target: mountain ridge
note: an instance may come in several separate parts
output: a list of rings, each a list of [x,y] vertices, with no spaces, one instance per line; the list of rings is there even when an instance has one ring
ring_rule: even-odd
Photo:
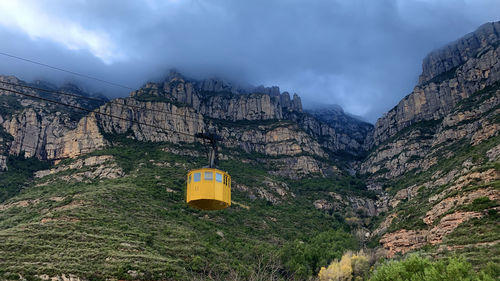
[[[412,92],[372,126],[347,115],[336,108],[313,111],[303,110],[300,97],[281,92],[278,87],[242,89],[221,80],[196,81],[175,73],[163,82],[146,84],[130,96],[94,106],[95,112],[76,119],[71,117],[71,112],[46,103],[0,91],[0,103],[10,110],[0,113],[0,165],[22,167],[5,171],[0,176],[14,176],[24,167],[24,186],[12,185],[0,204],[0,235],[6,242],[0,248],[8,272],[21,273],[26,276],[62,279],[70,273],[76,279],[151,279],[166,280],[189,279],[217,272],[224,278],[234,274],[248,277],[260,269],[252,261],[261,259],[266,252],[277,253],[281,258],[266,257],[282,278],[308,279],[345,251],[372,247],[374,259],[396,257],[417,251],[438,258],[455,254],[464,256],[478,270],[489,261],[500,265],[498,213],[500,209],[500,47],[498,33],[499,21],[481,26],[477,31],[427,56],[419,83]],[[226,139],[221,146],[221,168],[233,175],[233,206],[224,212],[212,213],[188,209],[183,202],[184,176],[186,171],[204,164],[202,144],[189,135],[212,128]],[[23,166],[25,156],[31,161],[33,172]],[[40,272],[33,264],[43,264],[47,267]],[[46,166],[46,160],[56,160],[57,164]],[[91,272],[94,261],[99,272]],[[141,123],[164,127],[167,131]],[[459,58],[452,56],[457,49]],[[12,81],[13,77],[0,77]]]

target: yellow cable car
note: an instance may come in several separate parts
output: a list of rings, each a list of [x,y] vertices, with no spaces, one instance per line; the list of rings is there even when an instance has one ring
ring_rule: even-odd
[[[187,203],[194,208],[206,210],[218,210],[226,208],[231,205],[231,179],[228,173],[214,168],[203,168],[189,171],[187,178]]]
[[[211,146],[207,152],[209,160],[209,166],[189,171],[187,177],[186,201],[189,206],[199,209],[206,210],[219,210],[227,208],[231,205],[231,177],[227,172],[217,169],[218,162],[217,141],[221,141],[222,138],[213,133],[200,133],[195,136],[201,138],[210,142]]]

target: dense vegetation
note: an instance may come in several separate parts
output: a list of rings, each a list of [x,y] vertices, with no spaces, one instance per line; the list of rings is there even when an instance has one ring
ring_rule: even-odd
[[[45,169],[49,167],[49,163],[40,161],[35,158],[31,158],[25,159],[21,156],[10,156],[7,160],[7,164],[8,172],[0,172],[0,186],[3,188],[0,188],[0,203],[17,194],[25,187],[33,177],[34,171]]]
[[[434,261],[430,259],[416,255],[411,255],[407,258],[399,261],[389,261],[381,265],[377,268],[369,280],[372,281],[405,281],[409,280],[416,281],[433,281],[437,280],[446,281],[492,281],[497,279],[500,274],[500,268],[491,262],[487,265],[486,269],[478,273],[473,270],[471,264],[461,258],[453,257]]]
[[[92,153],[92,155],[111,155],[127,175],[116,179],[93,179],[67,182],[60,177],[74,174],[81,170],[70,170],[38,179],[9,202],[26,202],[22,205],[13,205],[0,212],[0,254],[2,261],[0,277],[10,279],[14,271],[29,279],[41,274],[52,276],[64,273],[101,281],[110,276],[121,279],[188,279],[209,274],[224,276],[235,275],[247,277],[257,270],[256,260],[269,260],[281,271],[280,276],[302,278],[315,274],[330,261],[341,256],[346,249],[357,249],[357,242],[350,233],[350,228],[340,216],[319,211],[305,198],[310,195],[284,198],[279,204],[273,205],[263,199],[250,199],[246,193],[233,189],[233,207],[219,212],[208,212],[189,209],[184,202],[184,188],[186,171],[204,164],[204,157],[182,156],[163,151],[169,148],[180,148],[166,144],[129,141],[120,145]],[[244,184],[250,187],[263,186],[262,180],[283,181],[255,164],[229,160],[223,162],[223,167],[233,175],[233,185]],[[12,180],[16,168],[2,175],[2,180]],[[19,166],[19,171],[31,171],[24,166]],[[60,165],[70,164],[73,160],[65,160]],[[37,169],[29,159],[24,162]],[[297,182],[293,188],[299,188]]]

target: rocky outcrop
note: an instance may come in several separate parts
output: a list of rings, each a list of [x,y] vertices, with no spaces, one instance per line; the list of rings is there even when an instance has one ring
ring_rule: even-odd
[[[221,82],[213,82],[213,80],[196,81],[187,79],[178,74],[171,76],[163,83],[147,83],[144,87],[137,91],[132,92],[131,96],[141,100],[155,98],[159,100],[163,99],[167,101],[181,103],[193,108],[193,109],[207,117],[234,121],[241,120],[257,120],[284,119],[287,112],[302,112],[302,105],[299,97],[295,94],[291,101],[288,93],[281,94],[278,87],[274,87],[264,91],[265,88],[256,88],[256,92],[246,93],[246,91],[239,92],[233,87],[227,85]]]
[[[493,22],[491,23],[487,23],[478,28],[475,32],[471,33],[448,45],[427,55],[422,66],[423,71],[419,79],[419,83],[421,84],[425,83],[440,74],[444,73],[465,63],[470,58],[477,56],[481,50],[489,45],[494,44],[500,40],[500,22]]]
[[[313,204],[316,209],[328,211],[334,209],[334,204],[324,199],[314,200]]]
[[[352,135],[347,129],[336,129],[325,121],[321,121],[316,117],[309,114],[290,114],[289,118],[298,123],[301,128],[309,134],[317,139],[321,146],[331,151],[338,152],[346,152],[354,156],[363,156],[366,151],[366,147],[361,139],[358,138],[359,135],[363,135],[363,139],[367,136],[368,132],[362,130],[361,133]]]
[[[108,143],[104,138],[100,131],[99,127],[97,123],[96,115],[94,113],[82,118],[75,129],[70,131],[65,134],[62,140],[62,145],[58,147],[58,146],[47,145],[46,148],[47,154],[53,156],[53,158],[72,158],[87,153],[100,149],[106,146]],[[62,151],[57,150],[62,146]]]
[[[38,276],[41,280],[50,281],[86,281],[86,279],[85,278],[81,278],[75,275],[71,274],[65,275],[67,274],[63,274],[59,276],[50,277],[50,276],[46,274],[43,274]]]
[[[469,220],[473,218],[478,218],[482,217],[482,214],[478,212],[457,212],[455,213],[449,214],[443,217],[440,221],[438,225],[430,230],[428,234],[427,240],[431,245],[435,245],[441,243],[444,237],[449,234],[453,232],[460,224]]]
[[[81,118],[76,118],[76,112],[38,100],[22,97],[3,92],[0,95],[9,96],[4,100],[17,105],[12,107],[14,111],[0,118],[0,125],[13,138],[7,144],[1,155],[11,154],[50,160],[74,157],[108,146],[107,137],[118,134],[143,141],[180,143],[197,141],[193,135],[211,128],[221,133],[226,140],[225,145],[239,147],[248,152],[255,152],[273,156],[293,156],[301,154],[310,154],[322,157],[328,157],[327,151],[345,151],[356,155],[362,147],[361,137],[356,132],[347,130],[342,131],[339,123],[336,130],[329,125],[303,112],[300,97],[294,94],[292,99],[287,92],[281,93],[278,87],[237,87],[219,79],[212,79],[199,81],[187,79],[178,73],[172,73],[166,81],[161,83],[148,83],[141,89],[131,93],[131,98],[116,99],[95,109],[95,113],[86,116],[80,113]],[[76,98],[62,96],[62,102],[83,107],[90,105],[76,104]],[[58,91],[76,92],[81,95],[81,89],[68,85]],[[18,91],[23,91],[35,96],[39,95],[38,91],[9,86]],[[10,83],[27,84],[13,77],[0,77]],[[305,170],[309,173],[314,173],[314,167],[300,164],[296,168]],[[36,86],[53,90],[54,86],[38,81]]]
[[[350,125],[355,123],[354,119],[346,117],[332,125],[327,122],[322,121],[312,115],[303,113],[300,97],[295,93],[291,99],[288,92],[280,93],[279,88],[275,87],[268,88],[260,87],[244,90],[237,92],[234,87],[209,87],[199,86],[206,83],[187,79],[177,74],[169,77],[164,83],[148,83],[141,89],[131,93],[132,97],[139,100],[149,100],[168,101],[175,104],[191,107],[205,117],[221,120],[242,121],[288,120],[298,123],[301,129],[320,141],[321,146],[332,151],[345,151],[354,155],[361,155],[366,148],[363,144],[367,134],[371,130],[370,125],[360,122],[360,126]],[[344,119],[351,123],[342,123]],[[214,91],[206,91],[210,88]]]
[[[278,182],[266,177],[262,182],[261,186],[254,187],[250,187],[243,184],[236,183],[232,186],[240,191],[247,193],[250,199],[254,199],[259,198],[263,199],[273,204],[280,204],[285,198],[290,197],[295,197],[295,193],[291,192],[287,184],[283,182]]]
[[[6,103],[8,110],[0,113],[0,134],[8,136],[8,141],[0,141],[2,146],[0,153],[16,155],[22,155],[26,157],[36,157],[40,159],[56,159],[70,157],[95,150],[104,146],[105,142],[98,129],[94,114],[86,117],[80,112],[76,112],[64,107],[33,98],[17,95],[7,91],[0,91],[0,103]],[[77,87],[69,84],[57,89],[49,84],[38,82],[32,85],[11,76],[0,76],[0,82],[12,83],[63,92],[72,94],[87,95]],[[58,95],[50,98],[58,101],[75,106],[91,109],[103,102],[80,99],[70,96]],[[1,84],[5,88],[25,93],[35,97],[41,97],[43,92],[33,88],[24,88],[17,86]]]
[[[365,141],[368,135],[373,133],[373,125],[369,123],[360,120],[344,112],[344,110],[339,105],[324,105],[305,110],[305,111],[313,116],[320,121],[325,123],[335,130],[336,134],[342,134],[350,137],[352,142],[356,142],[359,146],[358,149],[362,150],[361,146]]]
[[[125,174],[119,166],[114,162],[114,158],[109,155],[104,155],[100,156],[93,156],[82,159],[78,159],[69,164],[61,165],[49,170],[43,170],[35,172],[35,178],[42,178],[65,171],[72,170],[78,170],[86,167],[87,171],[81,172],[75,172],[70,175],[66,175],[58,178],[68,181],[70,180],[81,181],[84,179],[114,179],[122,176]]]
[[[26,157],[36,157],[40,159],[58,159],[62,158],[73,157],[96,150],[105,146],[106,142],[101,134],[97,125],[95,115],[92,114],[81,119],[76,126],[67,117],[57,113],[52,115],[42,110],[29,107],[18,115],[13,115],[11,120],[6,120],[2,125],[7,132],[11,135],[13,139],[10,143],[9,148],[9,154],[17,155],[21,154]]]
[[[416,185],[412,185],[412,186],[403,189],[399,191],[390,199],[389,204],[392,208],[395,208],[401,201],[406,200],[411,200],[417,196],[420,186]]]
[[[423,72],[418,86],[395,107],[377,121],[374,131],[374,144],[378,145],[393,136],[398,132],[414,123],[424,120],[438,120],[450,113],[458,102],[478,91],[500,80],[500,38],[498,34],[500,22],[495,22],[483,26],[476,31],[441,50],[431,53],[424,61]]]
[[[473,218],[479,218],[483,216],[480,212],[455,212],[444,216],[437,225],[429,230],[424,229],[420,230],[408,230],[402,229],[395,232],[384,234],[380,240],[383,248],[387,250],[386,254],[388,258],[392,258],[395,254],[399,253],[403,254],[413,250],[421,248],[428,244],[434,245],[442,243],[444,237],[452,232],[461,224]]]
[[[431,225],[435,222],[435,220],[441,216],[454,207],[464,205],[473,202],[476,198],[487,197],[492,201],[500,201],[500,193],[498,190],[490,189],[480,189],[478,190],[461,195],[447,198],[434,205],[432,209],[427,212],[423,220],[426,224]]]
[[[387,250],[386,254],[388,258],[392,258],[396,253],[401,253],[403,254],[412,250],[420,248],[427,244],[427,240],[428,230],[407,230],[403,229],[393,233],[385,234],[380,240],[380,242],[385,249]]]
[[[484,89],[476,95],[469,98],[446,115],[442,119],[418,122],[398,133],[398,135],[386,140],[383,144],[376,146],[374,150],[362,164],[360,169],[362,173],[370,173],[382,178],[394,178],[412,170],[416,172],[425,171],[437,163],[439,157],[451,158],[456,151],[446,149],[453,144],[465,141],[474,146],[494,137],[499,134],[500,125],[494,117],[500,113],[500,82],[496,81],[494,85]]]
[[[143,102],[132,99],[116,99],[112,103],[108,103],[100,107],[98,111],[107,115],[97,114],[95,118],[105,134],[120,134],[124,135],[129,133],[136,139],[143,141],[152,141],[156,142],[165,141],[177,143],[180,142],[193,142],[195,139],[193,135],[204,131],[205,123],[202,115],[196,112],[192,108],[184,106],[177,106],[171,103],[161,102]]]
[[[272,174],[293,179],[299,179],[308,176],[316,174],[317,175],[322,174],[322,170],[319,163],[313,158],[309,156],[301,156],[297,157],[293,157],[274,160],[270,161],[276,167],[275,170],[269,172]]]
[[[320,199],[313,201],[313,204],[316,209],[327,211],[331,210],[344,213],[348,213],[353,216],[356,213],[355,217],[361,216],[364,217],[369,217],[374,216],[378,214],[375,202],[371,199],[363,197],[348,195],[343,196],[337,193],[329,192],[329,197],[324,199]]]
[[[20,155],[22,152],[25,157],[37,157],[41,159],[52,159],[58,156],[55,150],[47,151],[47,148],[61,147],[61,141],[67,131],[68,132],[73,124],[67,120],[63,120],[59,115],[49,115],[41,109],[38,109],[29,107],[18,115],[12,116],[12,119],[4,121],[2,125],[7,132],[13,137],[9,147],[9,154]]]

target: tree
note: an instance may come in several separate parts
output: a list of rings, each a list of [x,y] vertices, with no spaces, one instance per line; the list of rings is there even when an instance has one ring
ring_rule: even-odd
[[[322,267],[318,275],[319,279],[322,281],[349,281],[354,280],[361,280],[367,274],[369,267],[369,260],[366,254],[362,251],[355,254],[349,251],[343,255],[340,261],[335,260],[326,268]]]
[[[390,261],[383,264],[377,268],[373,275],[369,280],[372,281],[402,281],[406,280],[421,281],[430,281],[434,280],[451,281],[484,281],[495,280],[489,273],[485,272],[476,273],[472,268],[471,264],[466,261],[462,258],[453,257],[446,259],[435,261],[416,255],[412,255],[405,259],[400,261]]]

